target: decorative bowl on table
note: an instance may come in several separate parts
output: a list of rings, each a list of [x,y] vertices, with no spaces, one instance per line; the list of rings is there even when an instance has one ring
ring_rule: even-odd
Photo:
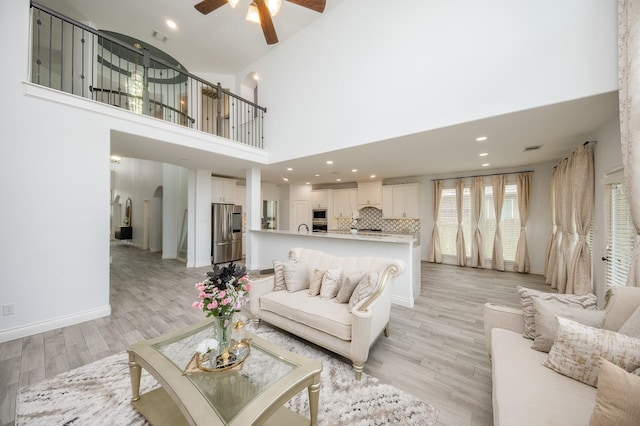
[[[356,228],[350,228],[350,230],[351,234],[355,235],[358,231],[358,229]]]

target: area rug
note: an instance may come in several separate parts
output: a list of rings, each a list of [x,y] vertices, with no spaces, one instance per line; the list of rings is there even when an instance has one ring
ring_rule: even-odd
[[[34,385],[19,390],[16,403],[16,425],[148,425],[145,419],[130,406],[131,390],[127,354],[123,352],[61,374]],[[320,360],[323,364],[318,421],[319,425],[387,425],[391,424],[428,426],[436,424],[438,412],[436,408],[392,386],[382,383],[377,379],[364,373],[361,381],[356,381],[351,366],[318,349],[303,343],[299,340],[262,324],[259,329],[250,331],[291,351],[303,356]],[[301,392],[284,405],[308,418],[309,414],[307,392]],[[143,369],[141,385],[141,394],[158,387],[159,383]]]

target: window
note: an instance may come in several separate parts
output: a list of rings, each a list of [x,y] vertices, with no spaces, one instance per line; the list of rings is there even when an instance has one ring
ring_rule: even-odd
[[[438,227],[441,243],[442,253],[446,255],[456,255],[456,249],[457,218],[456,199],[456,188],[451,188],[449,189],[443,189],[440,205],[438,219]]]
[[[631,219],[629,208],[627,187],[624,182],[617,182],[606,185],[607,201],[607,245],[606,250],[607,254],[606,279],[607,285],[612,286],[622,286],[626,285],[626,280],[632,256],[634,241],[636,232]]]

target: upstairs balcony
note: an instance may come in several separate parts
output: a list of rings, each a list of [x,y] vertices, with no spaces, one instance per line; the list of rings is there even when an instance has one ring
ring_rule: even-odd
[[[266,108],[232,93],[220,85],[211,83],[191,74],[175,60],[160,50],[123,35],[95,30],[32,1],[32,34],[30,79],[33,83],[107,104],[139,114],[149,116],[208,133],[260,149],[264,148],[264,123]]]

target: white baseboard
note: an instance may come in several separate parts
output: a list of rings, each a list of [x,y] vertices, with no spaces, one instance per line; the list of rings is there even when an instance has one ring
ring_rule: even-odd
[[[61,317],[29,324],[0,331],[0,343],[60,328],[100,318],[111,315],[111,309],[110,304],[93,310],[84,311]]]
[[[402,306],[412,308],[414,307],[414,299],[412,299],[395,295],[392,295],[392,303]]]

